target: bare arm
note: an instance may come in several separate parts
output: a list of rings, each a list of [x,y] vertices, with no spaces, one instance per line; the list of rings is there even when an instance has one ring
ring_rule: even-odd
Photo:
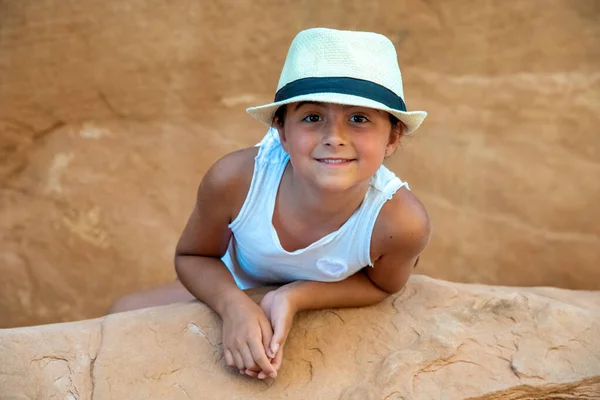
[[[245,196],[243,188],[245,182],[239,172],[245,161],[243,155],[239,152],[230,154],[215,163],[204,177],[198,188],[196,203],[177,245],[175,257],[175,268],[178,276],[184,286],[196,297],[222,316],[226,313],[228,304],[247,296],[237,286],[231,274],[220,259],[225,254],[231,235],[228,226],[236,209],[240,208]]]
[[[287,293],[296,311],[314,309],[353,307],[361,307],[376,304],[384,300],[390,294],[374,285],[369,278],[364,269],[342,281],[336,282],[298,281],[286,285],[279,289]]]
[[[232,234],[228,226],[241,207],[247,194],[251,179],[256,149],[245,149],[228,155],[215,163],[207,173],[199,186],[196,204],[177,245],[175,259],[175,266],[178,276],[182,283],[192,294],[219,314],[223,321],[223,343],[225,360],[229,366],[238,368],[240,372],[255,370],[263,371],[261,377],[276,376],[276,371],[265,353],[272,338],[272,328],[263,311],[247,294],[237,287],[233,277],[221,258],[225,253]]]

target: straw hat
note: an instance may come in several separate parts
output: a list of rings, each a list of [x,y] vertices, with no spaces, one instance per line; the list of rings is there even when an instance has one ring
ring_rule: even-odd
[[[302,101],[312,101],[361,106],[382,110],[394,115],[406,125],[406,135],[418,128],[428,114],[424,111],[407,111],[404,98],[402,79],[393,42],[383,35],[367,32],[345,31],[322,28],[315,28],[302,31],[296,36],[291,45],[282,71],[273,103],[255,107],[248,108],[246,112],[259,121],[270,127],[275,111],[282,105]]]

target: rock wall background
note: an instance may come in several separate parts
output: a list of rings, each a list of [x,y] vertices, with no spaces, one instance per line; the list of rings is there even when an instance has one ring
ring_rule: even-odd
[[[255,143],[266,130],[243,112],[246,107],[271,100],[290,40],[301,29],[316,26],[381,31],[397,45],[409,109],[425,109],[431,114],[414,137],[408,138],[389,164],[425,203],[433,220],[434,236],[419,265],[419,272],[447,280],[508,285],[545,285],[583,289],[600,289],[600,226],[597,205],[600,200],[600,113],[600,4],[592,0],[539,0],[524,2],[416,1],[296,1],[150,2],[141,0],[90,2],[43,0],[34,3],[0,0],[0,291],[0,328],[97,317],[119,296],[174,279],[171,254],[192,205],[197,184],[211,163],[226,152]]]

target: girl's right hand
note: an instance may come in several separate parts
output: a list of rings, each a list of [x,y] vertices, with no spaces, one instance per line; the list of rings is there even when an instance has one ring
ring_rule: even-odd
[[[247,370],[254,371],[263,371],[265,376],[275,378],[278,374],[264,350],[269,347],[273,334],[271,324],[261,308],[249,298],[230,305],[222,317],[223,321],[223,344],[225,360],[228,366],[238,368],[241,374]]]

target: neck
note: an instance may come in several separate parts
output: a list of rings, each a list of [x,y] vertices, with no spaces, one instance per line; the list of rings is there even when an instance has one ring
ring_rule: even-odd
[[[358,208],[364,199],[368,186],[368,181],[356,185],[346,190],[340,192],[336,191],[324,191],[317,188],[304,180],[296,174],[289,163],[289,175],[288,186],[291,200],[297,210],[299,210],[307,222],[313,221],[320,222],[336,220],[340,218],[342,224]]]

